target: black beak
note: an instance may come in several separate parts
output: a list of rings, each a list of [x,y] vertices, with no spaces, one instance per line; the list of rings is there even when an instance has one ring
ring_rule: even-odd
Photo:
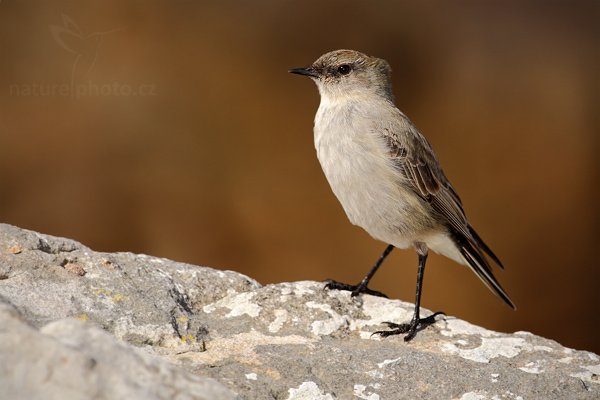
[[[316,78],[320,76],[319,75],[315,69],[311,67],[303,67],[299,68],[294,68],[287,71],[294,74],[303,75]]]

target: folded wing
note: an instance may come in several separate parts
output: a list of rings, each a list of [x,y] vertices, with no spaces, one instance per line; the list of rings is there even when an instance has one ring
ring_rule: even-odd
[[[407,117],[398,111],[399,115],[394,120],[397,124],[390,126],[375,126],[376,133],[383,135],[393,162],[406,179],[411,183],[415,193],[427,201],[446,223],[448,230],[458,249],[471,269],[484,283],[491,290],[510,306],[515,309],[515,305],[494,277],[489,263],[483,253],[485,253],[502,268],[502,264],[498,258],[484,242],[470,225],[466,217],[461,200],[443,172],[430,144],[420,133]]]

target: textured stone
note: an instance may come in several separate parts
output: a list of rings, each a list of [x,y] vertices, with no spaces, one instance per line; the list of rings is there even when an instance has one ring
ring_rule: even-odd
[[[299,282],[262,286],[242,274],[184,264],[149,256],[126,253],[96,253],[76,242],[0,224],[0,310],[0,391],[9,389],[10,398],[152,398],[269,399],[426,399],[433,398],[476,399],[600,399],[600,358],[593,353],[566,348],[553,341],[524,332],[505,334],[491,331],[448,316],[422,332],[409,344],[400,337],[380,338],[371,333],[384,327],[382,321],[409,321],[414,305],[367,295],[353,300],[347,292],[325,291],[321,282]]]
[[[73,319],[63,319],[47,324],[40,331],[25,322],[14,308],[6,304],[0,304],[0,399],[62,399],[188,399],[236,399],[235,394],[221,384],[211,379],[191,374],[165,361],[117,341],[113,336],[91,324]]]

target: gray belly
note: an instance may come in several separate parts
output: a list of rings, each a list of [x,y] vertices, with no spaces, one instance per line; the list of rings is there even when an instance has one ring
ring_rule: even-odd
[[[409,247],[417,236],[431,228],[432,224],[426,211],[427,204],[410,190],[399,171],[392,165],[384,149],[378,141],[367,134],[361,137],[340,134],[336,135],[331,132],[323,135],[316,131],[315,141],[318,157],[326,177],[334,193],[340,202],[351,222],[363,228],[372,236],[387,243],[391,243],[399,247]]]

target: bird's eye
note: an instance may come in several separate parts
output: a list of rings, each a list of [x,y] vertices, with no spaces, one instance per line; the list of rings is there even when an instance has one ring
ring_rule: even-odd
[[[337,69],[340,74],[345,75],[349,74],[351,71],[351,66],[347,64],[342,64]]]

